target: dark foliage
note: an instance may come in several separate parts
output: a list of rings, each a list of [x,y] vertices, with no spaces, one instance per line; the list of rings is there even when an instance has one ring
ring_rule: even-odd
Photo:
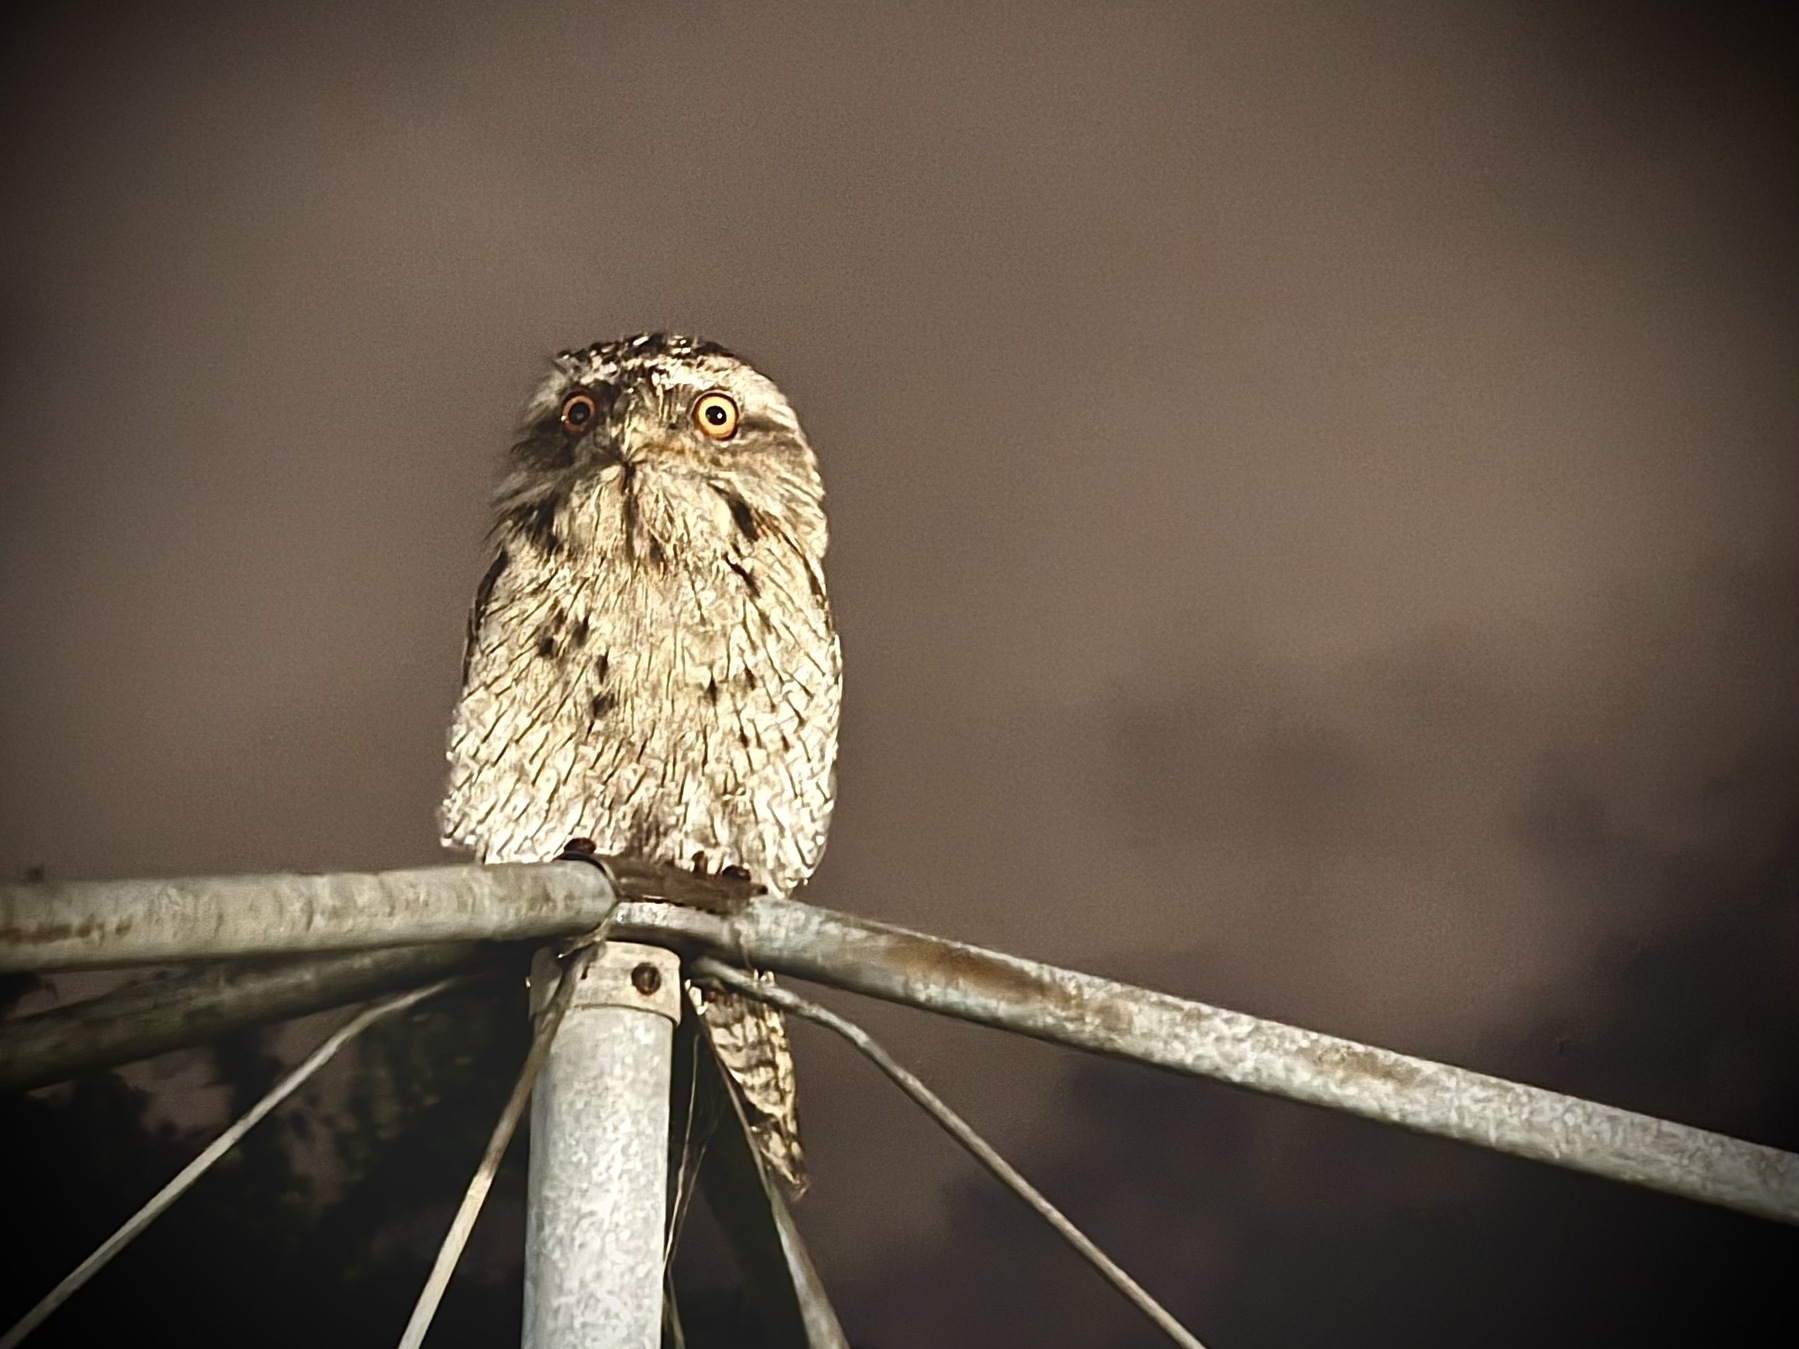
[[[524,1053],[526,1021],[516,980],[443,996],[366,1033],[344,1112],[328,1116],[308,1092],[257,1127],[228,1157],[32,1337],[42,1346],[117,1343],[199,1346],[393,1345]],[[14,1238],[0,1281],[0,1318],[11,1323],[191,1157],[204,1140],[144,1126],[147,1096],[104,1072],[48,1099],[0,1097],[0,1127],[8,1143],[7,1226]],[[432,1346],[516,1344],[521,1274],[515,1260],[472,1261],[453,1282],[432,1334]],[[218,1081],[230,1088],[233,1115],[249,1107],[279,1075],[283,1067],[254,1032],[211,1046]],[[518,1219],[523,1149],[514,1146],[476,1236],[475,1249],[518,1250]],[[329,1197],[296,1163],[289,1139],[326,1130],[344,1175]]]
[[[518,980],[444,995],[372,1028],[356,1044],[353,1076],[336,1113],[306,1089],[255,1129],[216,1168],[34,1334],[31,1343],[45,1348],[111,1343],[192,1347],[389,1346],[395,1344],[527,1048],[528,1025]],[[0,1095],[0,1133],[8,1160],[5,1219],[12,1254],[0,1266],[0,1324],[11,1324],[202,1147],[206,1138],[145,1125],[149,1096],[108,1071],[39,1097]],[[521,1315],[525,1130],[521,1128],[430,1334],[431,1349],[517,1345]],[[682,1262],[702,1286],[680,1295],[689,1349],[753,1349],[765,1340],[716,1239]],[[258,1032],[210,1045],[216,1081],[229,1088],[232,1117],[251,1106],[285,1070]],[[293,1140],[315,1143],[322,1131],[342,1182],[328,1185],[297,1163]],[[0,1009],[22,996],[35,981],[14,979],[0,987]]]

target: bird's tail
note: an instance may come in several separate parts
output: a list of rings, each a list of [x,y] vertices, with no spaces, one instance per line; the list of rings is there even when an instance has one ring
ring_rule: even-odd
[[[797,1118],[795,1071],[784,1015],[770,1005],[725,989],[701,988],[696,1003],[709,1038],[726,1073],[743,1100],[747,1124],[766,1169],[779,1179],[790,1198],[798,1198],[808,1186]],[[758,971],[756,978],[772,983],[773,975]]]

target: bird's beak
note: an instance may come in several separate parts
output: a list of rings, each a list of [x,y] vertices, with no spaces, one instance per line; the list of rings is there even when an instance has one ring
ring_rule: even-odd
[[[616,429],[611,427],[603,427],[592,434],[588,442],[593,459],[599,466],[606,467],[625,464],[627,460],[623,442]]]
[[[607,382],[589,387],[598,404],[598,424],[588,438],[590,453],[600,465],[624,464],[627,460],[624,432],[627,409],[623,406],[624,392],[619,386]]]

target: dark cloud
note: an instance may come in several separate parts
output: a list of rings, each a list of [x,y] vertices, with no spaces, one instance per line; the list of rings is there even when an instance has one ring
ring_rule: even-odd
[[[12,31],[0,94],[0,871],[88,876],[428,863],[466,604],[482,571],[486,505],[517,404],[549,351],[651,327],[688,328],[750,354],[790,393],[824,459],[847,682],[839,812],[816,901],[1499,1072],[1591,1067],[1564,1086],[1753,1133],[1791,1077],[1787,1021],[1722,1012],[1674,1058],[1656,1007],[1726,1007],[1792,975],[1791,890],[1761,889],[1795,819],[1799,454],[1793,45],[1784,9],[1749,5],[882,7],[560,4],[517,16],[463,6],[59,7]],[[1340,1339],[1337,1314],[1404,1340],[1364,1285],[1538,1316],[1547,1258],[1514,1234],[1537,1222],[1599,1247],[1660,1203],[1190,1084],[1081,1072],[1047,1048],[875,1007],[867,1019],[1003,1145],[1050,1176],[1223,1339]],[[1052,1251],[952,1189],[957,1159],[854,1064],[802,1030],[803,1107],[820,1181],[802,1217],[871,1344],[983,1325],[989,1248],[1019,1243],[1022,1291]],[[1136,1334],[1125,1310],[1043,1298],[1038,1339],[1075,1343]],[[1188,1190],[1119,1163],[1112,1131],[1156,1130],[1196,1168]],[[939,1275],[956,1290],[929,1312],[876,1291]],[[1330,1298],[1265,1283],[1287,1249]],[[1659,1250],[1698,1261],[1713,1239],[1698,1226]]]

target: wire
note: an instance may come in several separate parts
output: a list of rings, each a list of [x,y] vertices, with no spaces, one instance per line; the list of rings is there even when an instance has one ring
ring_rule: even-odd
[[[348,1043],[376,1021],[446,989],[460,980],[449,978],[388,998],[365,1009],[325,1039],[308,1057],[198,1155],[41,1300],[0,1339],[0,1349],[13,1349],[133,1240],[253,1128]]]
[[[529,1050],[512,1091],[493,1130],[485,1152],[440,1247],[436,1260],[400,1341],[400,1349],[419,1349],[427,1334],[447,1286],[474,1227],[505,1152],[529,1099],[534,1085],[584,969],[598,948],[597,944],[582,949],[563,963],[555,992],[539,1018]]]
[[[665,1272],[670,1269],[691,1195],[691,1187],[696,1177],[710,1139],[710,1128],[695,1149],[693,1135],[698,1085],[698,1043],[696,1038],[689,1056],[689,1080],[686,1090],[686,1109],[677,1169],[675,1190],[668,1217],[663,1264]]]
[[[708,956],[693,961],[694,974],[828,1027],[850,1041],[988,1169],[1039,1214],[1086,1260],[1183,1349],[1204,1349],[1202,1343],[1074,1225],[957,1114],[860,1027],[824,1007],[771,983],[760,981]]]

